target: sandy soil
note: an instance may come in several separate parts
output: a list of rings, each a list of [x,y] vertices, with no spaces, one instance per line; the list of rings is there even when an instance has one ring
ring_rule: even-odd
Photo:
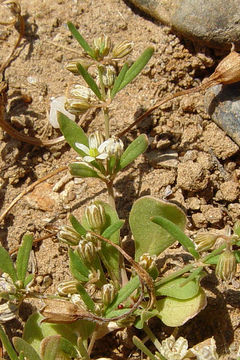
[[[137,115],[155,104],[157,100],[166,94],[196,86],[213,72],[214,67],[224,55],[211,49],[200,47],[171,33],[167,27],[158,24],[132,7],[124,0],[106,0],[103,6],[101,1],[57,0],[53,1],[21,0],[21,6],[26,28],[25,34],[17,55],[5,72],[5,77],[9,85],[6,118],[19,132],[46,139],[60,136],[59,132],[52,129],[48,122],[48,115],[50,98],[64,94],[73,77],[64,67],[68,60],[77,58],[81,50],[66,28],[66,21],[73,22],[88,41],[103,33],[112,37],[114,43],[126,39],[134,42],[134,50],[131,56],[134,60],[147,46],[154,46],[155,52],[150,62],[139,77],[116,97],[112,107],[111,132],[115,134],[131,123]],[[194,94],[167,103],[141,124],[126,135],[123,139],[126,145],[140,133],[147,133],[152,143],[145,154],[120,175],[115,184],[117,207],[121,218],[126,218],[134,200],[141,196],[149,194],[162,198],[168,194],[167,200],[178,202],[185,210],[188,217],[188,234],[192,235],[203,229],[221,231],[228,225],[232,226],[240,216],[239,193],[239,147],[213,123],[205,111],[203,94]],[[42,184],[15,205],[4,219],[0,229],[1,243],[10,250],[18,245],[23,234],[30,230],[36,238],[47,234],[46,226],[68,224],[68,214],[73,213],[77,218],[96,193],[99,199],[106,200],[108,195],[97,180],[71,180],[57,191],[53,192],[53,186],[68,172],[64,171]],[[31,183],[56,169],[66,165],[76,158],[76,154],[64,143],[50,147],[35,147],[12,138],[1,130],[0,154],[1,168],[1,183],[0,196],[2,213],[13,199]],[[215,336],[221,359],[235,359],[240,336],[239,327],[239,313],[240,301],[238,284],[239,271],[234,284],[224,289],[211,274],[204,282],[209,297],[208,306],[195,318],[179,329],[179,335],[185,336],[192,346],[210,336]],[[39,276],[39,290],[50,279],[53,284],[47,291],[54,291],[58,282],[70,276],[67,267],[67,248],[48,238],[35,248],[36,265]],[[109,356],[114,359],[139,358],[139,353],[126,339],[129,335],[110,334],[96,346],[94,356]],[[1,63],[9,54],[17,36],[16,27],[0,27]],[[84,121],[82,125],[85,131],[102,130],[102,121],[98,112],[92,112]],[[171,333],[172,329],[162,325],[159,321],[154,321],[152,325],[160,339]],[[33,102],[27,102],[29,96]]]

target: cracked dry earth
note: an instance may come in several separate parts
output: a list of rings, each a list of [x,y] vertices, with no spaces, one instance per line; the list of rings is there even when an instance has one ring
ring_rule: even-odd
[[[73,22],[88,41],[103,33],[110,36],[116,42],[126,39],[134,42],[134,50],[131,56],[134,60],[148,46],[155,47],[155,53],[147,66],[139,77],[120,93],[112,105],[111,131],[113,135],[126,127],[141,113],[155,104],[163,95],[199,85],[204,78],[208,77],[225,54],[217,50],[201,47],[175,35],[166,27],[156,23],[150,18],[139,12],[123,0],[90,1],[44,0],[21,0],[21,6],[26,28],[24,37],[15,58],[4,73],[9,86],[6,118],[19,132],[46,139],[55,138],[61,134],[47,123],[50,98],[64,94],[69,83],[73,81],[73,77],[64,67],[67,61],[76,58],[79,47],[66,28],[66,21]],[[239,191],[239,148],[210,118],[206,112],[204,102],[204,94],[193,94],[165,104],[122,139],[126,145],[140,133],[146,133],[151,141],[148,150],[129,168],[120,174],[115,184],[117,208],[121,219],[126,219],[135,199],[148,194],[178,203],[186,212],[188,219],[187,234],[193,235],[204,229],[219,232],[232,225],[240,218]],[[18,202],[5,217],[0,229],[1,243],[10,251],[18,245],[23,234],[30,230],[36,238],[46,235],[50,224],[55,227],[68,223],[68,216],[71,212],[78,218],[84,209],[95,196],[102,200],[107,200],[107,193],[96,179],[73,180],[64,171],[42,183]],[[214,335],[221,359],[235,359],[240,337],[239,322],[240,294],[239,293],[239,268],[234,283],[226,287],[218,283],[213,272],[202,282],[208,296],[208,305],[200,314],[179,329],[179,335],[186,337],[191,346]],[[65,166],[76,158],[76,154],[64,142],[50,147],[37,147],[18,141],[1,130],[0,154],[1,168],[1,211],[3,212],[16,196],[33,182],[58,168]],[[58,283],[69,278],[67,248],[51,238],[43,241],[35,247],[35,264],[38,275],[36,287],[40,290],[49,285],[48,292],[54,292]],[[140,359],[140,354],[130,340],[134,329],[109,334],[96,344],[93,357],[107,356],[116,359]],[[16,26],[0,27],[0,64],[11,50],[17,35]],[[93,111],[81,123],[86,132],[102,130],[102,121],[99,112]],[[24,305],[18,322],[9,321],[9,333],[20,334],[23,324],[32,309]],[[162,255],[170,268],[172,260],[181,262],[181,248],[174,246]],[[155,320],[151,323],[155,333],[162,339],[172,333],[172,329]],[[32,102],[26,101],[31,96]]]

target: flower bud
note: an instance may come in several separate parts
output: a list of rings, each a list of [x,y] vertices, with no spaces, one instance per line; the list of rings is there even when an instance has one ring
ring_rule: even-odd
[[[92,102],[96,99],[94,94],[92,90],[84,86],[77,84],[76,84],[68,91],[69,93],[69,97],[68,95],[65,104],[65,109],[71,113],[75,115],[80,114],[88,110],[91,106]]]
[[[97,271],[93,269],[89,272],[88,279],[89,279],[89,283],[93,284],[99,281],[101,276],[99,268]]]
[[[77,293],[76,284],[77,286],[77,281],[73,280],[69,280],[71,281],[64,281],[58,284],[57,288],[57,292],[62,296],[66,296],[70,294],[74,294]]]
[[[96,237],[91,234],[92,233],[87,232],[85,236],[85,240],[89,242],[92,242],[94,244],[96,251],[102,250],[101,249],[101,244],[102,244],[101,240],[100,240]]]
[[[172,335],[166,339],[162,341],[161,345],[159,348],[161,355],[165,357],[166,359],[171,360],[179,359],[180,360],[184,358],[187,353],[188,346],[188,342],[185,338],[181,337],[179,337],[176,341],[173,335]]]
[[[72,60],[67,63],[65,67],[67,70],[71,72],[75,75],[79,75],[79,70],[78,72],[77,64],[81,64],[83,68],[88,69],[91,65],[92,64],[91,62],[86,60],[87,59],[78,59],[76,60]]]
[[[208,250],[213,247],[218,237],[218,235],[209,233],[205,232],[207,233],[200,233],[194,238],[194,242],[196,245],[196,250],[199,251],[204,251]]]
[[[116,76],[116,71],[114,67],[110,65],[104,67],[102,73],[102,79],[103,85],[107,88],[111,88],[113,86]],[[96,81],[99,86],[100,83],[98,74],[96,80]]]
[[[95,95],[91,89],[86,87],[79,84],[75,84],[70,90],[69,88],[69,93],[78,99],[86,100],[86,101],[90,102],[96,100]]]
[[[104,284],[102,288],[102,300],[104,305],[107,306],[112,302],[115,296],[115,290],[114,285],[109,283],[110,284]]]
[[[59,241],[60,241],[69,245],[73,245],[72,246],[78,245],[79,242],[81,238],[81,235],[76,232],[71,226],[67,225],[63,225],[57,235]]]
[[[117,138],[113,136],[107,140],[101,145],[99,150],[103,151],[107,153],[109,158],[113,156],[117,159],[120,159],[121,155],[122,155],[124,150],[124,146],[122,140]],[[104,147],[104,151],[103,149]]]
[[[98,203],[95,202],[86,208],[85,213],[86,218],[89,225],[92,230],[100,232],[103,227],[105,226],[106,222],[106,218],[105,211],[102,205]]]
[[[222,280],[227,281],[231,281],[236,272],[237,266],[237,264],[236,259],[234,253],[230,250],[226,249],[219,257],[215,272],[217,277]]]
[[[149,253],[145,253],[140,257],[139,261],[139,265],[145,269],[154,279],[158,276],[158,272],[159,273],[156,265],[156,261],[157,257],[156,255],[152,255],[152,257]]]
[[[72,303],[86,310],[87,310],[87,309],[86,305],[82,299],[81,295],[76,293],[74,294],[72,294],[70,300]]]
[[[74,98],[70,99],[67,99],[65,103],[65,110],[66,110],[72,114],[77,115],[81,114],[87,111],[91,106],[88,101],[80,99]]]
[[[108,55],[111,48],[111,41],[109,37],[104,35],[100,36],[102,37],[95,38],[93,41],[94,43],[94,47],[95,53],[97,57],[100,56],[101,58]]]
[[[126,40],[123,41],[115,46],[113,49],[112,53],[112,57],[113,59],[117,59],[122,58],[130,53],[133,49],[133,43]]]
[[[240,220],[238,220],[234,225],[233,230],[235,234],[239,237],[240,237]]]
[[[4,323],[15,318],[18,311],[18,307],[13,303],[9,301],[6,302],[0,305],[0,323]]]
[[[3,273],[1,277],[0,278],[0,299],[2,295],[6,295],[15,294],[16,292],[16,288],[13,283],[11,278],[10,277],[7,273]]]
[[[208,81],[204,84],[208,86],[207,87],[218,84],[231,84],[240,81],[240,54],[234,51],[231,51],[229,55],[228,55],[220,62],[216,68],[214,73],[209,77]]]
[[[89,144],[89,149],[98,149],[100,145],[104,142],[105,138],[104,140],[104,135],[99,131],[95,131],[94,133],[90,134],[88,138]]]
[[[89,242],[85,240],[80,240],[78,246],[77,250],[79,254],[85,262],[89,263],[93,262],[96,257],[96,252],[95,245],[91,242]]]

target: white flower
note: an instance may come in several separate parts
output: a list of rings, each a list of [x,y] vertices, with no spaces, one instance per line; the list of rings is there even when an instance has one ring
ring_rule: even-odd
[[[115,156],[119,160],[124,150],[124,146],[122,141],[114,136],[110,138],[103,143],[102,142],[101,149],[103,149],[108,155],[108,157]]]
[[[211,338],[211,342],[210,345],[206,345],[198,349],[198,347],[197,346],[191,349],[191,352],[196,356],[197,360],[217,360],[219,359],[218,355],[216,351],[216,344],[214,338]]]
[[[185,338],[181,337],[179,337],[176,341],[173,335],[172,335],[166,339],[162,341],[160,349],[159,349],[162,356],[169,360],[180,360],[184,359],[184,358],[187,353],[188,346],[188,342]]]
[[[13,303],[9,301],[0,305],[0,323],[4,323],[15,318],[18,311],[18,307]]]
[[[103,135],[100,132],[96,131],[96,132],[90,135],[89,138],[89,147],[88,147],[83,144],[79,143],[75,143],[75,146],[86,154],[87,155],[83,157],[83,161],[87,162],[91,162],[97,159],[98,160],[103,160],[107,158],[108,156],[107,152],[105,152],[105,144]]]

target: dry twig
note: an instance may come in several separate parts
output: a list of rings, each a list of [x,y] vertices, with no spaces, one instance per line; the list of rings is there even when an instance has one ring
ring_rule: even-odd
[[[17,196],[3,213],[0,217],[0,222],[2,221],[7,214],[18,201],[25,195],[29,192],[33,190],[36,186],[46,180],[63,171],[69,169],[67,168],[69,167],[65,166],[63,167],[62,167],[45,176],[44,177],[39,179],[30,185],[25,189]]]

